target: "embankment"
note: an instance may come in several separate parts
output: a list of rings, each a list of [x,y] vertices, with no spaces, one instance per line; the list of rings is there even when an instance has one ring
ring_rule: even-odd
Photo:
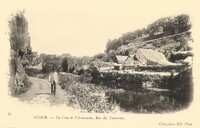
[[[25,71],[25,70],[22,65],[19,58],[18,59],[18,55],[15,51],[11,50],[10,67],[10,75],[9,86],[11,94],[12,95],[18,95],[27,91],[27,89],[31,86],[31,82],[28,77],[28,76]]]

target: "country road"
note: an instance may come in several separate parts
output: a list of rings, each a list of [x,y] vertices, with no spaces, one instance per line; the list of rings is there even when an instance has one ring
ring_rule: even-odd
[[[53,96],[50,92],[50,84],[46,79],[42,79],[33,77],[29,77],[32,82],[32,84],[31,86],[26,93],[19,95],[18,97],[20,101],[31,104],[38,104],[50,106],[56,105],[54,106],[65,106],[69,105],[69,94],[66,93],[68,92],[62,89],[61,89],[60,85],[57,85],[56,94],[54,95]]]

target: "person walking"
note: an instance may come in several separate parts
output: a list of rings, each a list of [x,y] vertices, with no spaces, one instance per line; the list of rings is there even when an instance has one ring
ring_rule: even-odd
[[[55,96],[56,92],[56,86],[58,82],[58,75],[57,71],[55,67],[53,67],[53,69],[49,76],[49,81],[51,85],[51,94],[54,94]]]

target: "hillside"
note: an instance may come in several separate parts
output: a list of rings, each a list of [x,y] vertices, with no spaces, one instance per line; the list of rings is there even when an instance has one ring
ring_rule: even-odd
[[[191,40],[191,32],[189,32],[192,26],[189,15],[183,14],[180,15],[172,17],[164,17],[159,19],[154,22],[150,23],[150,24],[143,28],[138,29],[134,31],[130,32],[123,33],[120,37],[113,39],[109,39],[107,42],[105,52],[109,54],[114,52],[113,51],[117,52],[114,54],[128,55],[130,51],[131,52],[134,52],[135,48],[141,47],[145,48],[156,49],[164,53],[165,51],[166,50],[171,52],[172,51],[186,50],[191,49],[187,46],[187,42]]]
[[[169,53],[181,51],[188,51],[192,49],[189,43],[191,43],[192,38],[191,37],[191,32],[187,32],[189,31],[178,34],[167,36],[156,39],[140,42],[135,42],[133,41],[131,42],[127,45],[123,45],[116,50],[116,54],[124,55],[128,55],[133,53],[139,48],[152,49],[157,50],[161,52],[166,55]]]

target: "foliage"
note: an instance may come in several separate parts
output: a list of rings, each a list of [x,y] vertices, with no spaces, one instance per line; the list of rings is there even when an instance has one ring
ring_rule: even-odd
[[[26,74],[29,76],[34,76],[35,77],[39,74],[41,74],[41,70],[40,69],[30,68],[25,68]]]
[[[52,71],[52,67],[48,65],[44,65],[42,68],[42,73],[47,74],[48,74]]]
[[[85,56],[83,57],[79,57],[71,56],[65,57],[63,58],[62,56],[47,54],[41,53],[43,54],[39,54],[41,55],[39,56],[43,64],[43,70],[41,70],[45,73],[48,73],[50,70],[52,68],[47,65],[46,66],[46,62],[50,59],[57,59],[62,61],[61,66],[60,71],[67,72],[72,72],[75,70],[80,68],[85,65],[88,65],[92,59],[93,58]],[[72,70],[73,67],[73,71]]]
[[[17,12],[14,16],[13,14],[11,18],[8,22],[9,27],[10,29],[9,36],[11,52],[10,69],[10,78],[9,85],[11,93],[11,94],[16,95],[18,95],[27,91],[31,84],[31,82],[28,77],[22,65],[22,62],[18,58],[19,54],[18,53],[20,50],[24,52],[24,54],[29,53],[30,53],[30,39],[28,31],[28,23],[24,15],[24,11],[19,11],[21,12]]]
[[[93,60],[98,59],[104,62],[109,61],[109,57],[108,54],[104,53],[101,53],[97,54],[93,56]]]
[[[175,22],[177,27],[179,28],[180,32],[183,32],[188,30],[191,29],[192,26],[190,21],[190,17],[189,16],[185,14],[180,14],[182,15],[177,15],[179,16],[175,17]]]
[[[175,53],[177,54],[171,53],[169,57],[169,61],[174,62],[186,59],[188,57],[193,56],[193,54],[189,53],[184,54],[186,53],[182,54],[184,53]]]
[[[136,90],[128,90],[118,89],[114,89],[110,91],[106,94],[110,97],[109,100],[114,101],[115,101],[121,105],[119,106],[123,108],[127,111],[129,111],[137,113],[158,113],[171,112],[179,109],[179,103],[175,99],[168,96],[169,95],[163,92],[159,92],[144,90],[134,91]]]
[[[27,54],[25,54],[26,58],[28,62],[29,66],[35,66],[41,63],[42,62],[40,58],[38,56],[37,52],[34,52],[34,55],[32,51]]]
[[[111,41],[111,39],[110,41],[109,39],[106,45],[106,49],[105,52],[109,52],[109,50],[117,50],[118,48],[119,47],[123,45],[123,44],[120,39],[115,39]]]
[[[116,112],[117,110],[117,105],[116,103],[112,103],[108,102],[108,98],[106,97],[104,91],[106,90],[101,87],[102,86],[97,86],[90,84],[75,84],[77,85],[73,85],[68,89],[70,89],[69,91],[76,95],[77,103],[78,101],[79,105],[83,112],[92,112],[101,113]]]
[[[28,31],[28,23],[25,17],[24,16],[24,11],[20,12],[17,13],[17,14],[13,16],[9,22],[10,32],[9,34],[10,38],[10,45],[11,49],[17,52],[18,52],[19,49],[23,49],[23,50],[28,46],[30,46],[30,39]]]
[[[182,14],[175,17],[166,17],[159,19],[152,23],[147,26],[147,28],[138,29],[132,32],[129,32],[122,34],[122,36],[116,39],[111,40],[110,38],[107,42],[105,52],[107,53],[111,50],[117,50],[120,46],[129,44],[131,42],[140,42],[158,38],[165,36],[173,35],[174,34],[184,32],[190,30],[192,26],[190,21],[190,17],[189,16],[185,14]],[[162,28],[164,29],[159,29]],[[161,33],[158,33],[159,32]]]
[[[118,111],[118,105],[115,103],[111,103],[108,101],[108,97],[105,96],[106,88],[101,86],[97,86],[92,84],[83,84],[79,82],[79,78],[77,76],[73,75],[73,76],[69,74],[65,74],[65,76],[62,75],[60,80],[60,84],[62,87],[64,89],[73,96],[70,101],[70,105],[75,106],[78,104],[79,108],[83,111],[81,112],[90,112],[103,113],[114,112]]]
[[[68,62],[67,58],[64,58],[62,61],[62,68],[63,72],[67,72],[68,70]]]

